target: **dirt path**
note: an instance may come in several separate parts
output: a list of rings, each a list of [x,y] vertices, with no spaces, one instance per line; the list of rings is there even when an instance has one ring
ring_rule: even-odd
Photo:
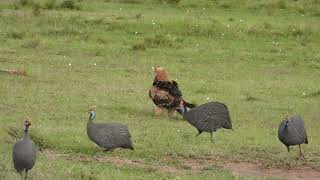
[[[308,180],[319,180],[320,178],[320,171],[318,170],[313,169],[305,167],[306,168],[286,169],[273,168],[269,169],[262,169],[253,164],[243,162],[240,162],[236,163],[226,163],[225,168],[232,171],[237,174],[244,176],[268,176],[277,177],[285,179],[296,180],[303,180],[301,179]]]
[[[256,163],[256,164],[248,162],[236,162],[224,161],[213,159],[185,159],[183,164],[188,164],[193,169],[203,169],[209,166],[216,166],[231,171],[237,175],[249,177],[276,177],[284,179],[297,180],[320,180],[320,170],[315,169],[308,167],[303,167],[287,169],[281,168],[263,168],[262,164]]]
[[[277,168],[263,168],[258,162],[257,164],[246,162],[233,162],[207,158],[208,159],[194,158],[177,158],[182,163],[176,166],[164,165],[151,165],[146,163],[142,160],[131,160],[125,159],[118,157],[96,157],[98,156],[91,157],[83,155],[78,155],[60,154],[54,151],[46,150],[44,153],[47,159],[52,159],[61,158],[73,161],[80,161],[89,162],[94,161],[102,163],[110,163],[114,165],[119,167],[124,166],[133,166],[145,169],[151,171],[157,171],[165,173],[175,173],[181,171],[187,171],[200,172],[213,166],[228,170],[232,172],[236,175],[244,176],[249,177],[276,177],[284,179],[297,180],[320,180],[320,170],[310,168],[310,167],[293,168],[289,169]],[[165,162],[168,162],[174,159],[169,156],[164,159]]]

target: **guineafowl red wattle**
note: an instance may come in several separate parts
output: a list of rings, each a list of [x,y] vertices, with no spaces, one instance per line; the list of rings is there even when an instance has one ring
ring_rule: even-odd
[[[196,128],[197,128],[198,132],[197,136],[201,134],[203,132],[210,132],[211,134],[211,141],[212,139],[212,133],[221,128],[230,129],[232,130],[232,125],[230,115],[227,107],[225,104],[218,102],[209,102],[193,108],[192,109],[188,111],[187,107],[185,106],[183,101],[182,100],[180,106],[177,110],[190,124]]]
[[[90,140],[94,142],[99,146],[106,149],[107,150],[112,150],[116,148],[132,149],[133,151],[133,145],[131,140],[131,136],[127,126],[123,125],[119,123],[93,123],[93,119],[95,119],[96,115],[95,108],[94,108],[89,111],[89,119],[87,125],[87,134]]]
[[[25,178],[26,180],[28,171],[32,169],[36,161],[36,155],[37,151],[36,146],[32,140],[30,139],[28,131],[31,124],[31,123],[27,118],[24,123],[24,134],[23,138],[19,140],[15,143],[13,147],[13,151],[12,155],[13,159],[14,167],[21,177],[22,180],[24,178],[23,177],[22,173],[25,172],[24,180]]]
[[[301,150],[301,144],[308,144],[307,134],[304,126],[304,122],[302,118],[299,116],[292,116],[294,117],[286,118],[280,123],[278,131],[278,137],[281,142],[287,147],[288,152],[290,152],[290,146],[299,145],[300,153],[299,155],[303,157],[304,157]]]

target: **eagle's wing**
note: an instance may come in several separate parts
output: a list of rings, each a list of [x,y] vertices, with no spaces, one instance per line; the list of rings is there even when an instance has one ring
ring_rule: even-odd
[[[162,90],[167,92],[171,95],[177,98],[178,98],[182,97],[182,93],[179,89],[178,87],[178,83],[175,81],[154,81],[153,84],[153,86],[155,86]]]
[[[155,105],[162,107],[168,108],[177,106],[176,105],[176,98],[173,96],[168,92],[164,90],[163,90],[156,86],[152,86],[149,91],[149,97],[151,98]]]

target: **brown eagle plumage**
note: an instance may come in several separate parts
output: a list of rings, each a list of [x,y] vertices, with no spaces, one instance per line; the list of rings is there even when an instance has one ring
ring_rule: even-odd
[[[184,104],[185,102],[185,106],[191,108],[195,107],[195,105],[187,102],[183,100],[181,91],[180,91],[178,87],[178,83],[176,81],[172,81],[168,79],[168,76],[165,70],[161,67],[156,67],[158,68],[154,68],[155,77],[152,86],[149,91],[149,96],[157,107],[155,109],[156,115],[160,115],[163,111],[164,110],[166,110],[171,114],[175,111],[177,107],[179,107],[181,100]]]

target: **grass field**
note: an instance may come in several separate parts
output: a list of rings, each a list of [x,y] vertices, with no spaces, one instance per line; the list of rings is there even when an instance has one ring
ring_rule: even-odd
[[[24,117],[28,116],[32,122],[30,132],[39,149],[36,165],[29,174],[32,179],[199,179],[246,179],[251,177],[239,175],[218,165],[229,162],[249,162],[265,168],[277,167],[282,169],[305,167],[320,169],[320,50],[320,0],[275,0],[265,1],[241,0],[217,1],[201,0],[197,1],[185,0],[177,1],[171,0],[83,0],[64,2],[60,0],[9,1],[0,1],[0,70],[15,69],[25,71],[27,75],[17,75],[0,72],[0,179],[18,179],[12,164],[11,150],[16,138],[9,133],[21,135]],[[199,104],[214,100],[224,102],[229,108],[233,123],[234,131],[220,130],[214,134],[214,142],[210,143],[210,133],[195,138],[197,131],[179,116],[155,118],[152,101],[148,97],[148,91],[153,79],[152,66],[164,66],[168,71],[171,79],[177,79],[186,100]],[[86,132],[87,112],[92,105],[97,105],[97,122],[118,122],[128,125],[133,138],[135,151],[117,150],[110,152],[102,151],[88,139]],[[306,159],[297,159],[298,147],[294,147],[291,153],[287,152],[285,146],[278,141],[277,132],[279,123],[287,115],[299,114],[304,118],[310,144],[302,146]],[[216,162],[196,168],[192,165],[193,161],[209,160]]]

